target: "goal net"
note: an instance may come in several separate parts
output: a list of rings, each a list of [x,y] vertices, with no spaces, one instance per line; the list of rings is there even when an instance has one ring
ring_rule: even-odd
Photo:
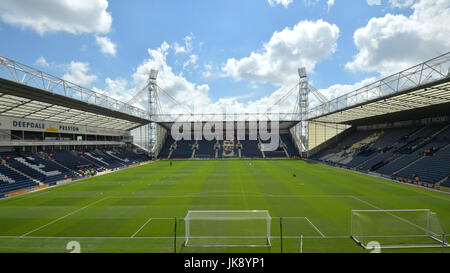
[[[265,247],[271,245],[270,238],[270,234],[271,218],[267,210],[235,211],[212,210],[208,211],[189,211],[184,219],[185,223],[185,231],[186,235],[185,242],[185,246],[200,247]]]
[[[367,245],[372,241],[377,242],[381,248],[415,248],[448,246],[443,235],[443,231],[440,225],[437,215],[428,209],[412,209],[410,210],[353,210],[351,214],[351,238],[363,247],[368,249]]]

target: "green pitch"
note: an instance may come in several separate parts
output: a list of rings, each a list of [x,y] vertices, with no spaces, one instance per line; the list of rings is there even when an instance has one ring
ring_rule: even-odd
[[[79,247],[82,252],[175,252],[240,252],[280,252],[283,243],[283,252],[368,252],[349,238],[351,210],[398,209],[430,209],[437,214],[444,232],[450,234],[450,196],[361,174],[297,160],[212,160],[208,161],[174,161],[172,168],[167,161],[158,162],[92,178],[0,201],[0,252],[68,252]],[[271,247],[261,247],[201,248],[184,246],[185,224],[183,220],[189,210],[268,210],[271,216]],[[383,250],[407,252],[442,252],[440,248],[421,249]],[[280,240],[280,229],[283,234],[283,241]]]

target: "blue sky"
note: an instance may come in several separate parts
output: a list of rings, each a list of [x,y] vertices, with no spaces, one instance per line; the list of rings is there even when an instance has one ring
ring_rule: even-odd
[[[183,103],[216,112],[226,104],[235,111],[245,111],[266,105],[297,83],[296,67],[307,66],[310,81],[328,97],[333,98],[382,77],[449,51],[450,47],[450,0],[361,0],[355,1],[333,0],[195,0],[122,1],[116,0],[5,0],[0,2],[0,54],[127,102],[145,83],[149,70],[155,68],[160,70],[158,85]]]

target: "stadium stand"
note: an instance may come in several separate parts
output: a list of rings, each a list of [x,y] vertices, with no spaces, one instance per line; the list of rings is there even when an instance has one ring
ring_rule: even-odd
[[[17,190],[23,188],[35,186],[39,185],[38,183],[14,170],[9,167],[4,165],[0,165],[0,193],[2,193]]]
[[[168,135],[157,158],[164,159],[173,158],[186,159],[191,158],[193,153],[193,147],[198,147],[194,155],[195,158],[216,158],[216,148],[218,148],[217,154],[217,158],[228,157],[230,156],[224,156],[224,140],[217,142],[216,140],[210,141],[203,139],[197,141],[193,140],[185,140],[175,141]],[[244,158],[263,158],[263,154],[259,145],[259,140],[248,140],[249,136],[246,136],[246,140],[234,140],[234,148],[228,152],[235,157],[239,157],[239,155]],[[281,134],[278,148],[274,151],[267,151],[264,153],[266,158],[284,158],[299,155],[291,138],[288,134]],[[265,144],[271,142],[269,141],[263,141]],[[238,147],[241,147],[241,154]]]
[[[104,169],[103,168],[86,159],[85,158],[80,156],[82,154],[75,155],[76,152],[69,151],[65,150],[61,151],[52,151],[48,152],[49,155],[52,154],[52,158],[57,162],[63,165],[76,172],[79,172],[79,170],[94,169],[98,171],[102,171]]]
[[[177,147],[172,153],[171,158],[191,158],[192,156],[192,145],[196,142],[192,140],[179,140],[181,141],[177,141]]]
[[[299,156],[299,152],[298,151],[295,147],[294,141],[292,139],[288,134],[281,134],[280,137],[281,137],[281,141],[286,145],[286,150],[288,153],[290,157],[297,156]]]
[[[7,155],[11,158],[7,162],[10,166],[17,170],[19,170],[23,173],[36,180],[40,181],[44,183],[49,183],[65,179],[74,175],[74,172],[67,169],[49,160],[44,159],[39,157],[39,155],[28,152],[14,152]]]
[[[198,140],[198,148],[199,148],[196,152],[196,157],[200,157],[207,158],[205,157],[213,158],[215,157],[215,153],[214,146],[216,142],[214,141],[209,141],[202,139],[204,140]]]
[[[311,157],[313,159],[326,162],[330,164],[361,171],[367,171],[374,172],[394,178],[400,178],[434,184],[439,182],[448,177],[450,173],[450,131],[450,124],[446,123],[417,126],[392,128],[377,130],[357,131],[347,137],[341,141],[334,147],[328,148]],[[441,185],[449,185],[444,180]]]
[[[110,155],[119,159],[128,165],[136,163],[139,163],[151,160],[151,159],[148,155],[144,154],[138,154],[133,152],[126,149],[115,149],[117,150],[109,151],[107,149],[106,153]]]
[[[277,149],[273,151],[264,151],[264,153],[265,157],[270,158],[286,158],[287,156],[285,150],[282,146],[284,143],[281,141],[279,141]],[[261,143],[265,144],[269,144],[271,142],[269,141],[261,141]]]
[[[172,137],[168,136],[162,147],[158,157],[160,159],[176,158],[181,159],[187,159],[192,157],[194,147],[197,147],[194,154],[194,158],[216,158],[216,151],[218,158],[231,157],[227,155],[224,155],[224,140],[218,141],[214,140],[210,141],[203,139],[195,141],[196,140],[186,140],[174,141]],[[249,136],[246,136],[246,140],[240,140],[234,139],[234,148],[226,152],[233,155],[233,157],[254,158],[263,158],[263,154],[259,145],[259,140],[248,140]],[[291,138],[287,133],[280,136],[280,140],[278,148],[274,151],[265,151],[265,158],[284,158],[292,156],[299,156],[298,152]],[[269,144],[269,140],[264,142]],[[240,152],[238,147],[241,147]]]
[[[448,178],[441,183],[440,185],[443,186],[450,188],[450,177]]]
[[[109,150],[105,150],[84,149],[86,150],[74,151],[65,150],[59,151],[49,151],[38,153],[13,151],[0,153],[0,159],[4,162],[0,166],[0,192],[6,192],[28,187],[39,185],[38,182],[43,183],[51,183],[83,175],[92,171],[98,172],[107,169],[111,169],[122,168],[134,164],[150,160],[149,156],[135,153],[126,149]]]
[[[242,148],[242,157],[253,158],[263,158],[262,152],[261,151],[259,147],[259,143],[258,140],[241,140]]]
[[[165,141],[163,146],[159,154],[158,158],[162,159],[166,159],[170,157],[168,156],[171,155],[171,149],[172,145],[176,142],[170,137],[167,137],[166,141]]]

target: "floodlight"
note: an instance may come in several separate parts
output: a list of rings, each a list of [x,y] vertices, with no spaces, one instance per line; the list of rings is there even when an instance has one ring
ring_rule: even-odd
[[[302,67],[298,69],[298,73],[300,78],[306,78],[307,76],[306,72],[306,68],[304,67]]]
[[[158,74],[158,70],[152,69],[150,72],[150,74],[149,79],[154,80],[156,80]]]

